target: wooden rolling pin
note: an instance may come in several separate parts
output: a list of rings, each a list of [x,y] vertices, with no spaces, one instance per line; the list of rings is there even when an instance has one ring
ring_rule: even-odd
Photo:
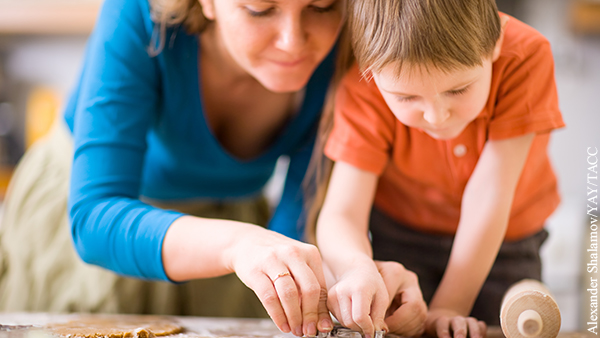
[[[541,282],[530,279],[524,279],[510,287],[504,296],[502,303],[500,317],[500,321],[503,333],[508,338],[557,338],[561,323],[561,318],[559,309],[555,301],[548,290]]]

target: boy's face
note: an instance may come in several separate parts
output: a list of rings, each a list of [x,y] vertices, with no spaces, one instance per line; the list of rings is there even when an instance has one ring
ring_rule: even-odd
[[[481,66],[466,68],[449,72],[444,72],[434,67],[424,67],[403,65],[401,75],[397,76],[395,63],[388,65],[379,72],[373,72],[373,77],[388,106],[399,121],[406,125],[423,131],[435,139],[446,140],[459,136],[466,126],[478,116],[486,104],[489,95],[492,75],[492,58],[485,58]]]

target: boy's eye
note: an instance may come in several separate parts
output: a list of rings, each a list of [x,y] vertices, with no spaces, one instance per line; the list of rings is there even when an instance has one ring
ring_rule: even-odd
[[[397,94],[396,99],[397,101],[402,102],[408,102],[414,100],[414,96],[398,96]]]
[[[460,95],[465,93],[469,88],[469,86],[468,86],[461,89],[453,90],[447,92],[451,95]]]
[[[264,10],[259,10],[248,7],[245,7],[246,10],[250,16],[255,17],[261,17],[268,16],[273,10],[273,8],[269,8]]]

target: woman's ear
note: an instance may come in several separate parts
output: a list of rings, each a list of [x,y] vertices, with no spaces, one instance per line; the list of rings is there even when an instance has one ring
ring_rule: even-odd
[[[202,6],[202,10],[205,17],[209,20],[214,20],[215,18],[215,13],[214,4],[213,0],[198,0],[201,6]]]
[[[500,16],[501,24],[501,31],[500,36],[497,41],[495,45],[493,53],[492,62],[496,61],[499,57],[501,52],[505,31],[506,26],[510,18],[506,15],[502,15]]]

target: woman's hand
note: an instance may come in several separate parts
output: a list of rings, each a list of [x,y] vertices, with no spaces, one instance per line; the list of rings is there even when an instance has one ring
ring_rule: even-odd
[[[342,325],[356,331],[362,331],[366,338],[373,338],[375,331],[384,330],[389,331],[384,320],[386,310],[390,302],[388,291],[382,277],[373,261],[369,257],[365,256],[364,257],[356,258],[352,265],[352,268],[346,271],[329,290],[327,303],[330,310]]]
[[[327,332],[334,328],[327,307],[327,290],[319,251],[315,246],[294,240],[277,233],[258,227],[246,227],[243,232],[238,233],[229,252],[232,268],[243,282],[255,292],[270,316],[281,331],[290,332],[297,336],[315,336],[318,330],[322,332]]]
[[[433,337],[446,338],[468,338],[485,338],[487,329],[486,325],[483,321],[479,321],[475,318],[471,317],[465,317],[452,310],[446,309],[431,309],[427,315],[426,326],[426,332]]]
[[[385,317],[385,322],[390,332],[408,337],[419,336],[424,332],[427,315],[427,307],[422,295],[419,285],[417,275],[411,271],[405,269],[403,265],[397,262],[381,261],[374,261],[384,281],[388,291],[391,302],[387,309]]]

